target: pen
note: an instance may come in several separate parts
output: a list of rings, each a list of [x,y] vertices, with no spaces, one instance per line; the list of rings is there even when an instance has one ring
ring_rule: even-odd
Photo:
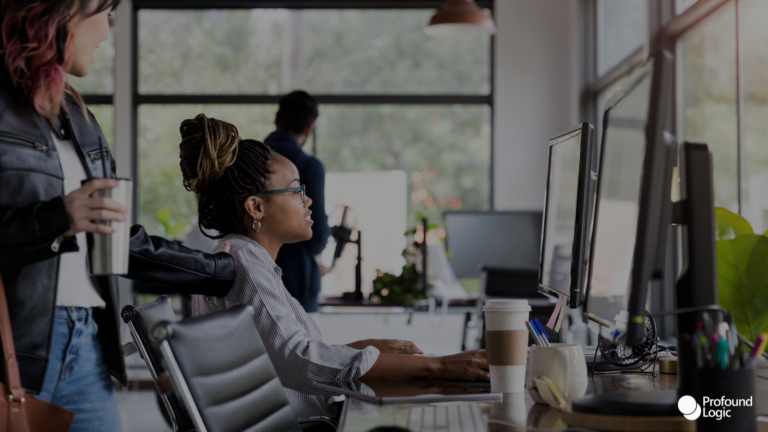
[[[728,365],[728,356],[729,352],[728,341],[725,339],[720,339],[718,343],[718,361],[720,364],[720,369],[725,370]]]
[[[537,325],[536,326],[535,319],[531,319],[529,322],[536,336],[537,344],[542,347],[545,347],[546,345],[544,342]]]
[[[720,336],[720,338],[726,338],[727,336],[727,332],[730,328],[728,324],[724,321],[723,321],[718,324],[718,333]]]
[[[757,357],[761,356],[766,347],[766,343],[768,343],[768,334],[762,333],[758,339],[755,342],[754,348],[753,348],[748,362],[747,367],[753,368],[757,362]]]
[[[740,363],[743,350],[742,349],[742,345],[743,344],[739,343],[734,351],[734,355],[731,358],[730,362],[730,366],[732,370],[739,370],[740,368]]]
[[[711,318],[708,312],[704,311],[706,312],[703,312],[703,318],[702,320],[704,324],[704,329],[707,335],[707,337],[710,337],[713,333],[713,323]]]
[[[536,330],[538,335],[543,347],[549,347],[550,345],[548,341],[545,336],[544,332],[539,325],[538,320],[533,320],[535,321],[531,324],[534,326],[534,330]]]
[[[550,345],[549,340],[543,325],[542,324],[538,319],[534,319],[536,325],[537,325],[541,335],[544,341],[549,348]]]
[[[545,346],[549,347],[551,346],[549,342],[548,336],[544,327],[540,320],[536,319],[535,320],[536,326],[538,327],[542,340],[545,344]]]
[[[729,353],[731,356],[735,353],[735,349],[737,344],[736,341],[737,340],[736,333],[737,335],[735,325],[731,324],[731,326],[727,333],[728,340],[729,344]]]
[[[711,368],[713,367],[712,362],[712,357],[710,349],[709,344],[706,337],[702,334],[700,338],[699,337],[699,342],[703,352],[706,363],[707,366]]]
[[[531,322],[527,321],[525,323],[528,330],[535,343],[540,346],[541,346],[537,335],[530,323]]]
[[[703,367],[703,357],[702,346],[700,342],[700,337],[695,337],[694,337],[692,343],[693,341],[694,348],[696,355],[696,364],[698,369],[702,369]],[[697,331],[697,336],[698,336],[698,332]]]

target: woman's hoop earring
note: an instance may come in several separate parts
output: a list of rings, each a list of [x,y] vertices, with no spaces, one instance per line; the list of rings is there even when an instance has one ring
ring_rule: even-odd
[[[260,233],[259,232],[261,228],[261,224],[259,220],[254,219],[253,223],[252,228],[256,233]],[[257,229],[256,225],[258,221],[258,227]]]

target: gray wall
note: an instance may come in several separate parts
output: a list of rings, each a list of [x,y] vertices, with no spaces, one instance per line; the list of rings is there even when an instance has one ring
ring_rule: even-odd
[[[494,206],[496,210],[542,210],[546,183],[548,139],[574,126],[579,122],[578,2],[574,0],[496,0],[494,16],[498,29],[495,48],[494,85],[495,94],[494,107]]]

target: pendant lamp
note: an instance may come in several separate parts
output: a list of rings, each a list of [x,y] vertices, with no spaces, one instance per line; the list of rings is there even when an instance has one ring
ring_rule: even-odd
[[[447,0],[441,8],[431,19],[429,24],[425,29],[426,34],[436,36],[488,35],[496,34],[496,28],[492,16],[488,13],[480,9],[474,0]]]

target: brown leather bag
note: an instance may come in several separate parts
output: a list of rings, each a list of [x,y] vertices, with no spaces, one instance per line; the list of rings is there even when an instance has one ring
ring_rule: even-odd
[[[74,417],[74,413],[27,395],[21,384],[11,328],[6,296],[1,275],[0,278],[0,335],[4,357],[6,383],[0,383],[0,432],[65,432],[69,430]]]

